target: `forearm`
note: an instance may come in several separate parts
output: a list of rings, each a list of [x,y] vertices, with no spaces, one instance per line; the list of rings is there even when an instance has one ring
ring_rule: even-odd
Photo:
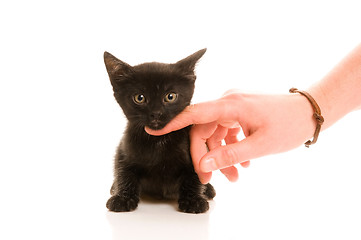
[[[361,108],[361,43],[347,56],[327,75],[319,82],[310,88],[308,91],[316,100],[320,107],[325,120],[322,129],[326,129],[348,113]]]

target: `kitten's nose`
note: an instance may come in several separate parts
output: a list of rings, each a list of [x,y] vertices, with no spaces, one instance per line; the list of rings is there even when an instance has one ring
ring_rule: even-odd
[[[155,111],[151,113],[150,116],[151,118],[155,120],[159,120],[162,114],[162,112],[160,111]]]

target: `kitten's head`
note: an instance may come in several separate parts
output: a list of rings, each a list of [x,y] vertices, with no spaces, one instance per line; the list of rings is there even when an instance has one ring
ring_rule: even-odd
[[[207,50],[203,49],[173,64],[167,64],[154,62],[141,64],[136,66],[131,66],[115,57],[106,51],[104,54],[104,59],[106,67],[113,89],[115,98],[121,107],[128,120],[142,127],[147,126],[152,129],[161,129],[174,117],[190,104],[194,89],[194,84],[196,77],[194,73],[194,69],[197,62]]]

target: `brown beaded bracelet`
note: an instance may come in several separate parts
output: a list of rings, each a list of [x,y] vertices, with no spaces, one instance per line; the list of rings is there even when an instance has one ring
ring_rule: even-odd
[[[300,91],[296,88],[292,88],[288,91],[291,93],[298,93],[304,96],[308,99],[312,106],[314,110],[314,112],[313,116],[315,119],[317,124],[313,139],[312,141],[310,140],[309,139],[306,143],[305,141],[305,146],[308,147],[311,145],[316,143],[320,132],[321,126],[323,124],[324,120],[323,116],[321,114],[321,110],[314,98],[308,93],[304,91]]]

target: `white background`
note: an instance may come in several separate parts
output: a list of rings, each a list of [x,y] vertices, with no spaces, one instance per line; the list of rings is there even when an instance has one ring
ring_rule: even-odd
[[[138,209],[131,213],[109,213],[105,206],[112,180],[112,158],[125,125],[125,120],[120,109],[113,98],[111,86],[101,57],[105,50],[133,65],[148,61],[175,62],[204,47],[209,48],[196,69],[198,76],[194,102],[218,98],[226,89],[237,88],[246,91],[268,93],[287,93],[290,87],[305,89],[320,79],[361,41],[361,16],[358,1],[181,1],[2,1],[0,5],[0,222],[0,239],[361,239],[361,200],[360,111],[350,114],[331,128],[321,133],[318,143],[309,149],[302,147],[287,153],[264,157],[253,161],[248,169],[241,169],[238,183],[230,183],[220,174],[216,172],[212,182],[218,193],[207,214],[190,215],[177,212],[175,202],[141,202]]]

